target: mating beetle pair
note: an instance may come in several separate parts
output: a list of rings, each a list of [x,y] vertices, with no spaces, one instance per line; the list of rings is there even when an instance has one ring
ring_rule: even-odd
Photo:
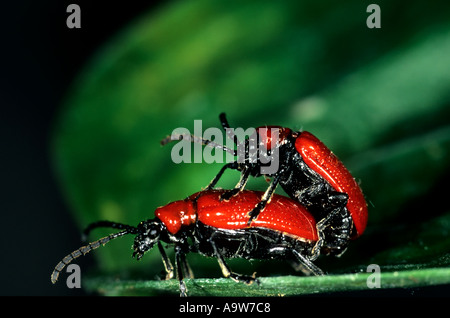
[[[343,164],[318,138],[308,132],[295,132],[288,128],[277,126],[263,126],[256,128],[254,134],[242,142],[238,142],[223,112],[219,117],[223,128],[226,132],[227,136],[233,140],[238,148],[244,149],[243,154],[244,158],[224,165],[206,189],[213,189],[226,169],[234,169],[241,172],[241,177],[235,188],[222,195],[222,199],[226,200],[243,190],[250,176],[258,177],[262,175],[262,168],[268,161],[279,160],[279,166],[277,171],[263,176],[273,179],[260,201],[251,209],[249,223],[257,217],[271,199],[279,183],[284,191],[292,198],[308,209],[318,222],[319,242],[318,246],[325,245],[329,253],[335,255],[341,255],[345,250],[350,239],[355,239],[364,232],[368,217],[367,205],[363,193],[354,178]],[[202,143],[208,146],[231,152],[236,156],[240,154],[235,150],[231,150],[221,145],[190,135],[173,135],[161,141],[163,145],[171,141],[183,139]],[[249,149],[256,146],[267,151],[258,153]],[[262,161],[256,156],[261,154],[269,157]],[[277,158],[273,157],[276,149]],[[274,138],[272,131],[276,132]],[[329,206],[334,207],[331,211]]]
[[[229,258],[262,259],[286,259],[306,274],[323,275],[322,270],[312,263],[321,254],[339,255],[344,252],[350,239],[358,237],[364,231],[367,220],[367,207],[360,188],[344,166],[325,145],[308,132],[293,132],[289,129],[276,126],[263,127],[279,130],[278,140],[273,140],[262,127],[256,129],[256,135],[249,138],[257,138],[260,145],[270,151],[276,147],[279,152],[280,167],[277,172],[266,176],[274,178],[266,192],[249,191],[244,188],[250,176],[260,176],[261,162],[248,159],[249,139],[245,141],[245,161],[226,164],[205,190],[192,195],[185,200],[173,202],[156,210],[154,219],[141,222],[137,227],[106,221],[95,222],[85,230],[85,234],[98,227],[109,227],[122,230],[82,247],[68,255],[56,266],[50,279],[55,284],[62,269],[74,259],[118,237],[128,234],[135,234],[133,257],[139,259],[156,244],[160,252],[168,279],[173,277],[174,269],[161,243],[166,242],[175,246],[175,270],[180,283],[180,294],[186,296],[186,288],[183,277],[193,277],[185,255],[192,252],[217,258],[224,276],[246,283],[258,282],[256,278],[232,272],[224,259]],[[241,178],[234,190],[213,190],[225,170],[230,168],[241,171]],[[187,134],[164,139],[163,144],[173,140],[185,139],[215,147],[214,143]],[[221,123],[228,135],[238,142],[229,132],[229,126],[224,114],[220,114]],[[291,198],[273,194],[279,183]]]

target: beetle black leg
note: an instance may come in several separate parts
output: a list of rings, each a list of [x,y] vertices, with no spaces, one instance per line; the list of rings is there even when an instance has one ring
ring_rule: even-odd
[[[236,136],[232,130],[229,128],[231,128],[226,118],[226,114],[225,113],[221,113],[219,116],[219,119],[221,123],[222,127],[225,131],[228,137],[232,140],[233,140],[236,145],[238,145],[237,137]]]
[[[319,221],[316,225],[317,233],[319,238],[312,250],[312,254],[319,256],[317,255],[319,255],[324,243],[325,239],[325,230],[329,225],[329,220],[335,215],[332,215],[336,212],[334,211],[331,213],[326,217]]]
[[[222,194],[220,200],[228,200],[240,192],[244,189],[246,185],[250,175],[250,169],[244,166],[242,170],[241,176],[239,181],[235,187],[235,188]]]
[[[205,189],[206,190],[210,190],[214,188],[222,176],[226,169],[231,169],[236,170],[238,167],[238,163],[236,162],[231,162],[233,163],[228,163],[223,166],[220,170],[219,172]]]
[[[336,192],[328,195],[327,202],[329,207],[334,209],[316,224],[317,231],[319,238],[312,251],[312,253],[318,256],[326,240],[327,242],[328,252],[338,256],[344,252],[349,241],[353,223],[349,214],[345,207],[348,200],[348,195],[344,193]]]
[[[255,282],[259,285],[259,281],[255,276],[256,272],[252,276],[244,275],[232,272],[222,255],[219,251],[214,241],[213,242],[213,238],[214,234],[210,239],[211,246],[213,247],[214,252],[215,256],[217,259],[220,267],[224,276],[225,277],[230,278],[237,282],[242,282],[249,285]]]
[[[158,241],[158,248],[161,255],[162,259],[165,269],[166,273],[166,278],[164,279],[168,280],[173,278],[174,270],[169,258],[168,258],[162,245],[160,241]]]
[[[229,168],[239,170],[241,171],[241,175],[240,179],[238,183],[233,190],[229,191],[221,195],[221,200],[228,200],[243,190],[249,178],[250,174],[250,170],[245,164],[242,168],[237,162],[233,162],[231,167],[230,163],[225,166],[229,166]],[[226,117],[225,113],[220,113],[219,117],[222,127],[226,133],[228,138],[232,140],[238,146],[243,144],[237,141],[237,137],[231,129]],[[221,170],[222,174],[224,172]]]
[[[182,268],[184,275],[185,278],[194,278],[194,275],[192,270],[188,263],[186,258],[186,254],[184,253],[182,253],[180,259]]]
[[[177,274],[177,277],[179,281],[180,297],[187,297],[187,289],[184,280],[183,271],[182,266],[183,268],[183,259],[185,259],[185,253],[183,252],[181,247],[177,245],[176,247],[175,245],[175,266]]]
[[[304,274],[309,275],[313,274],[317,276],[321,276],[324,275],[324,272],[307,258],[303,255],[294,249],[291,250],[297,262],[296,267],[297,271],[299,268]]]
[[[269,187],[265,192],[259,203],[258,203],[253,210],[249,212],[250,219],[248,220],[247,224],[250,225],[253,220],[256,219],[260,212],[263,211],[266,205],[271,199],[277,186],[279,182],[280,177],[279,176],[275,176],[272,182]]]
[[[207,191],[213,189],[216,185],[222,176],[226,169],[230,169],[237,170],[239,169],[239,165],[237,162],[233,162],[231,163],[225,164],[220,170],[218,173],[208,185],[204,190],[205,191]],[[199,198],[200,197],[202,192],[200,192],[196,198],[195,199],[195,200]],[[229,190],[232,191],[234,190]]]

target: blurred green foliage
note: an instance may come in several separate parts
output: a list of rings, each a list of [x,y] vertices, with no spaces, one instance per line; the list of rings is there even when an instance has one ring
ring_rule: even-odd
[[[174,164],[171,159],[171,145],[163,147],[158,143],[175,128],[184,127],[192,131],[195,118],[203,120],[203,128],[219,127],[218,114],[225,111],[232,126],[246,128],[269,124],[307,130],[315,134],[337,154],[360,182],[369,203],[369,223],[366,233],[352,244],[341,259],[321,258],[318,263],[326,272],[335,273],[364,270],[370,262],[379,264],[383,270],[419,269],[450,266],[450,210],[447,205],[448,178],[450,173],[450,4],[446,1],[420,2],[378,1],[381,11],[381,29],[369,29],[366,25],[368,1],[351,0],[344,3],[332,1],[197,1],[172,1],[155,12],[142,16],[98,51],[74,83],[55,126],[53,148],[55,168],[80,229],[95,220],[106,219],[136,225],[139,221],[151,218],[156,207],[181,199],[205,187],[218,171],[222,164]],[[131,258],[131,236],[113,242],[96,252],[99,268],[105,272],[143,271],[148,279],[162,268],[157,250],[149,253],[140,264]],[[236,271],[256,271],[266,275],[291,275],[293,270],[282,266],[275,272],[263,262],[252,263],[235,261],[231,263]],[[220,276],[217,263],[195,255],[188,256],[198,277]],[[240,176],[235,172],[227,172],[218,186],[232,188]],[[262,178],[248,183],[250,189],[264,189],[268,186]],[[109,232],[98,230],[98,236]]]

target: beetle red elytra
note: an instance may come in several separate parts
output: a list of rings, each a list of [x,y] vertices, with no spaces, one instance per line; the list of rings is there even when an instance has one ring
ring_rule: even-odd
[[[367,204],[361,189],[351,174],[341,161],[317,138],[309,132],[303,132],[295,139],[295,149],[300,154],[306,165],[329,183],[335,191],[348,194],[348,200],[346,206],[352,218],[355,228],[354,237],[361,235],[365,230],[368,218]]]
[[[186,296],[187,292],[183,277],[194,277],[185,256],[191,252],[217,258],[223,275],[236,281],[249,284],[259,280],[253,275],[243,275],[232,272],[224,259],[229,258],[260,259],[274,259],[289,260],[296,269],[300,269],[306,274],[323,275],[323,271],[312,262],[321,254],[329,254],[329,249],[320,241],[318,232],[322,230],[308,210],[297,201],[280,195],[273,195],[271,200],[257,218],[248,225],[249,212],[261,199],[263,192],[245,190],[241,191],[227,201],[222,201],[221,197],[227,190],[207,190],[193,194],[186,199],[170,203],[155,210],[155,218],[140,222],[136,227],[119,223],[104,221],[95,222],[88,226],[84,232],[87,236],[94,228],[107,227],[122,230],[93,242],[76,250],[65,257],[56,266],[51,276],[51,282],[55,283],[64,267],[78,257],[84,255],[116,238],[129,234],[136,234],[133,246],[133,257],[139,259],[157,244],[167,274],[165,278],[173,278],[174,270],[161,242],[167,243],[174,246],[175,256],[175,269],[179,282],[181,296]],[[336,206],[328,205],[327,209],[336,209]]]
[[[339,255],[344,252],[350,239],[356,238],[364,232],[368,218],[367,204],[361,189],[349,171],[330,149],[323,144],[317,137],[306,131],[295,131],[279,126],[263,126],[256,128],[255,134],[239,143],[223,112],[219,117],[222,127],[226,132],[227,136],[232,139],[238,148],[245,149],[244,158],[225,164],[206,189],[213,189],[226,169],[234,169],[241,172],[241,177],[235,188],[223,194],[222,199],[227,200],[244,189],[250,176],[256,177],[263,176],[273,179],[262,198],[251,211],[249,222],[255,219],[271,199],[279,183],[288,195],[306,207],[324,229],[321,237],[334,255]],[[277,150],[278,169],[275,173],[265,174],[261,173],[261,168],[266,164],[249,149],[255,143],[260,149],[264,148],[269,155]],[[192,135],[178,135],[163,139],[161,144],[166,144],[171,141],[185,139],[230,152],[235,156],[239,156],[238,152],[212,142]],[[332,214],[322,207],[329,205],[340,205],[341,209],[331,209]],[[273,138],[271,130],[277,131],[277,138]],[[334,244],[337,240],[341,240],[338,244]]]

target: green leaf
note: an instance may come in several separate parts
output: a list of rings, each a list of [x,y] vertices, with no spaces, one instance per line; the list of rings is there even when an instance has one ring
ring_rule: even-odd
[[[248,285],[236,283],[230,279],[221,278],[217,279],[186,279],[185,282],[190,296],[216,296],[227,297],[246,296],[250,297],[273,296],[293,296],[335,292],[369,290],[367,281],[371,280],[370,273],[358,273],[354,274],[332,275],[318,277],[300,277],[294,276],[272,277],[261,277],[259,285],[255,284]],[[142,296],[179,295],[179,286],[176,280],[163,281],[151,280],[147,281],[133,280],[121,280],[100,277],[86,281],[87,289],[96,290],[104,295],[113,296]],[[438,284],[450,283],[450,268],[433,268],[431,269],[394,271],[380,274],[380,283],[382,288],[408,288],[428,286]]]
[[[105,219],[133,225],[152,217],[156,207],[184,198],[206,186],[223,164],[174,164],[171,159],[171,145],[162,148],[158,142],[179,126],[193,131],[194,119],[202,119],[203,128],[219,127],[218,114],[225,111],[232,126],[246,128],[269,124],[311,131],[337,154],[360,182],[369,204],[369,222],[365,234],[351,244],[342,258],[320,257],[316,264],[331,274],[326,277],[291,277],[293,271],[287,266],[272,266],[270,262],[233,261],[232,268],[237,272],[259,272],[262,286],[245,286],[223,279],[210,279],[220,272],[216,262],[197,255],[188,256],[198,279],[186,282],[192,294],[232,295],[290,295],[364,289],[367,265],[375,263],[381,266],[383,287],[408,287],[449,283],[443,276],[450,265],[450,216],[447,204],[447,180],[450,176],[450,43],[449,4],[444,1],[422,6],[411,4],[406,9],[399,0],[379,2],[382,12],[382,29],[366,28],[366,4],[353,0],[344,3],[303,1],[261,1],[257,2],[196,0],[187,2],[174,2],[138,19],[103,47],[80,73],[66,99],[54,129],[52,150],[57,174],[80,229],[95,221]],[[107,294],[145,294],[176,293],[177,281],[127,280],[129,273],[137,273],[143,277],[152,277],[163,268],[157,251],[148,252],[141,263],[131,259],[132,237],[125,237],[95,251],[100,276],[90,279],[85,288]],[[226,172],[218,186],[232,188],[240,177],[237,172]],[[248,189],[263,190],[268,186],[262,178],[248,182]],[[118,274],[124,279],[117,281],[107,277]],[[95,237],[110,233],[99,229]]]

